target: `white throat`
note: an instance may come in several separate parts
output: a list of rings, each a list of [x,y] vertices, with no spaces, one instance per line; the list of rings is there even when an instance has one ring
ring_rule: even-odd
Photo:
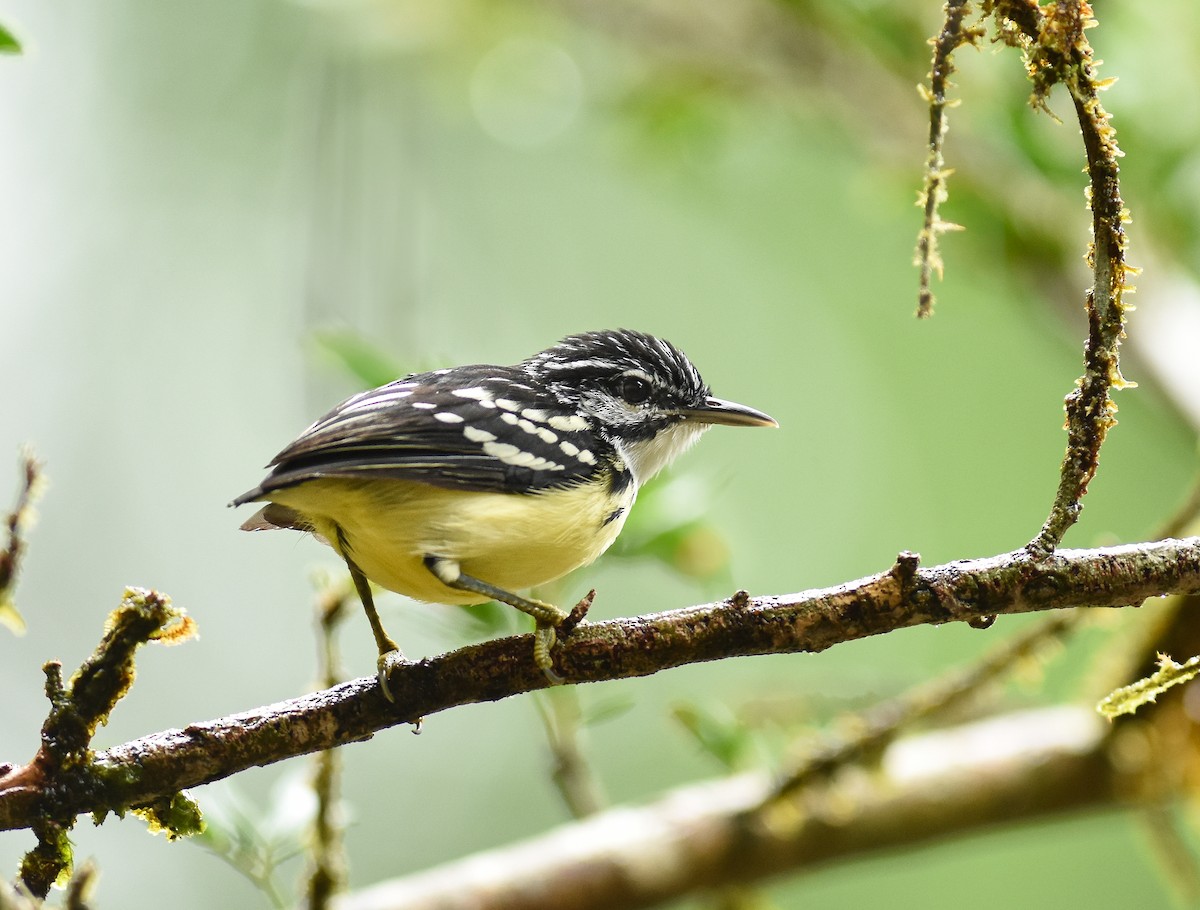
[[[687,420],[682,420],[659,432],[652,438],[631,443],[617,443],[617,447],[639,486],[647,481],[695,443],[711,425]]]

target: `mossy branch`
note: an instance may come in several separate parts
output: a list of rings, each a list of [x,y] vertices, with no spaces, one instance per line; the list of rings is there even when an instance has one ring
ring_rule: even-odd
[[[1107,433],[1116,423],[1111,391],[1132,385],[1122,378],[1119,367],[1119,344],[1124,335],[1124,292],[1132,290],[1126,279],[1137,271],[1126,262],[1124,225],[1129,219],[1120,196],[1118,160],[1121,156],[1115,132],[1098,96],[1112,81],[1101,80],[1085,32],[1097,24],[1089,4],[1083,0],[1062,0],[1041,5],[1031,0],[987,0],[981,4],[981,17],[995,20],[998,40],[1022,50],[1032,87],[1031,106],[1047,111],[1046,100],[1055,85],[1064,85],[1070,94],[1083,139],[1089,177],[1088,202],[1092,217],[1092,240],[1087,257],[1093,272],[1093,285],[1084,299],[1089,329],[1084,351],[1085,371],[1065,400],[1068,441],[1053,506],[1040,531],[1028,545],[1031,555],[1044,555],[1057,547],[1082,510],[1082,499],[1098,467],[1099,452]],[[937,244],[937,234],[954,226],[941,222],[937,209],[946,197],[946,170],[942,148],[946,125],[948,75],[953,72],[952,54],[964,44],[976,44],[982,28],[963,24],[973,7],[969,0],[947,0],[942,30],[932,42],[934,50],[926,97],[930,110],[930,129],[923,195],[924,219],[918,242],[916,262],[920,269],[918,317],[932,314],[931,274],[942,270]]]
[[[961,227],[941,220],[938,212],[940,204],[947,199],[947,181],[952,172],[946,168],[943,149],[948,123],[945,112],[956,103],[947,99],[949,77],[954,72],[953,53],[964,44],[976,45],[983,34],[982,28],[965,26],[965,18],[971,11],[970,0],[946,0],[942,30],[930,42],[934,49],[929,78],[929,87],[919,86],[929,106],[930,116],[924,184],[917,203],[923,208],[923,225],[919,233],[915,262],[920,271],[917,317],[924,318],[931,317],[935,300],[930,286],[934,271],[941,277],[943,266],[938,246],[938,234]]]
[[[1089,181],[1088,201],[1092,214],[1092,242],[1087,256],[1093,271],[1093,284],[1085,299],[1089,331],[1084,351],[1085,371],[1065,400],[1068,441],[1053,507],[1039,534],[1028,545],[1034,555],[1051,552],[1078,518],[1089,483],[1097,471],[1100,449],[1108,431],[1116,424],[1116,407],[1110,391],[1132,385],[1121,378],[1118,349],[1124,334],[1124,292],[1131,289],[1126,279],[1137,271],[1126,262],[1124,225],[1129,219],[1120,196],[1118,159],[1122,156],[1108,114],[1099,101],[1099,93],[1110,84],[1096,76],[1096,65],[1084,31],[1096,25],[1090,6],[1080,0],[1064,0],[1039,10],[1036,5],[1017,2],[997,3],[997,15],[1007,15],[1034,44],[1027,53],[1027,64],[1034,87],[1033,104],[1041,105],[1054,84],[1065,84],[1071,96],[1086,150]]]
[[[821,651],[839,643],[924,624],[979,621],[983,617],[1080,606],[1119,607],[1169,593],[1200,593],[1200,537],[1100,549],[1060,551],[1038,560],[1023,551],[921,569],[909,554],[887,572],[834,587],[788,595],[751,597],[742,592],[723,602],[577,627],[556,655],[558,672],[574,683],[643,676],[682,665],[746,655]],[[361,678],[285,702],[151,735],[95,754],[87,776],[69,786],[45,774],[16,786],[0,778],[0,831],[36,824],[46,790],[54,790],[58,813],[107,812],[149,804],[186,788],[224,778],[248,768],[370,738],[375,732],[465,704],[497,700],[546,687],[547,679],[529,659],[530,636],[517,636],[483,643],[396,668],[389,680],[396,704],[385,701],[373,677]]]
[[[99,725],[106,723],[109,714],[135,681],[134,652],[150,640],[178,641],[190,636],[193,627],[182,612],[172,607],[169,599],[151,591],[128,589],[120,606],[110,614],[102,641],[64,686],[60,664],[54,660],[45,664],[45,691],[52,707],[42,728],[40,749],[28,765],[0,765],[0,794],[23,794],[29,816],[25,826],[33,829],[39,842],[25,857],[21,869],[22,881],[32,894],[44,898],[52,885],[70,875],[72,860],[68,834],[81,810],[79,803],[93,803],[87,808],[100,812],[121,811],[127,806],[111,803],[96,803],[96,795],[109,789],[95,762],[90,743]],[[157,793],[135,805],[151,808],[171,799],[174,794]]]

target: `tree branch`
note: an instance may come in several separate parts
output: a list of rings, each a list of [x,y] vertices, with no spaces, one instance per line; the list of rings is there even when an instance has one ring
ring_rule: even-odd
[[[769,775],[757,772],[680,788],[646,807],[614,809],[529,840],[349,894],[336,903],[337,910],[595,910],[645,908],[711,888],[754,881],[899,846],[907,847],[992,826],[1115,802],[1122,788],[1121,770],[1107,755],[1107,725],[1088,708],[1058,707],[993,718],[959,728],[901,740],[888,749],[877,773],[844,773],[824,786],[809,787],[782,804],[767,799],[775,786]]]
[[[578,627],[558,653],[557,671],[573,683],[642,676],[690,663],[757,654],[821,651],[836,644],[923,624],[978,620],[987,616],[1082,606],[1119,607],[1169,593],[1200,593],[1200,537],[1089,550],[1062,550],[1038,560],[1023,551],[921,569],[908,553],[888,572],[829,588],[786,595],[751,598],[742,591],[728,601]],[[56,796],[59,808],[101,813],[145,805],[189,787],[218,780],[252,767],[369,738],[376,732],[460,705],[495,700],[546,687],[546,678],[529,659],[529,636],[517,636],[483,643],[397,668],[389,680],[397,704],[387,703],[373,678],[362,678],[285,702],[151,735],[95,754],[87,784]],[[34,779],[16,768],[0,779],[0,830],[28,827],[36,821],[39,793],[56,781]]]
[[[1119,347],[1124,331],[1126,278],[1137,270],[1126,263],[1124,223],[1129,220],[1120,195],[1118,160],[1121,154],[1109,116],[1099,101],[1099,93],[1111,82],[1098,79],[1093,54],[1083,32],[1096,24],[1089,4],[1079,0],[1046,6],[1045,15],[1032,3],[1002,3],[998,9],[999,15],[1009,15],[1035,43],[1027,54],[1027,65],[1034,85],[1033,104],[1042,105],[1052,86],[1061,82],[1069,90],[1083,138],[1089,178],[1088,199],[1092,215],[1092,241],[1087,257],[1093,271],[1093,283],[1084,300],[1090,328],[1084,351],[1085,372],[1065,401],[1068,442],[1060,474],[1060,482],[1050,514],[1029,547],[1035,555],[1053,550],[1080,515],[1083,497],[1098,467],[1099,452],[1109,429],[1116,425],[1116,406],[1109,393],[1131,385],[1122,378],[1119,367]]]

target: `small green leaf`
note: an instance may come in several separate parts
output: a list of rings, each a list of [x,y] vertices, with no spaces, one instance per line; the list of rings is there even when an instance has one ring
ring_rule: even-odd
[[[385,384],[409,372],[400,368],[399,364],[390,356],[368,342],[358,333],[347,330],[325,330],[314,333],[313,342],[319,351],[331,356],[335,361],[366,386],[374,388]]]
[[[454,607],[454,613],[459,616],[468,617],[476,628],[476,634],[484,634],[493,636],[512,633],[514,627],[512,621],[516,614],[512,607],[492,601],[483,604]]]
[[[590,705],[585,706],[582,721],[583,725],[589,727],[611,720],[626,713],[635,706],[635,701],[630,697],[622,697],[618,696],[599,700]]]
[[[0,54],[9,54],[14,55],[22,53],[22,47],[20,43],[12,33],[4,26],[0,24]]]
[[[692,704],[683,704],[672,709],[672,715],[708,754],[715,758],[726,768],[732,770],[738,767],[753,745],[749,732],[728,709],[720,705],[707,708]]]

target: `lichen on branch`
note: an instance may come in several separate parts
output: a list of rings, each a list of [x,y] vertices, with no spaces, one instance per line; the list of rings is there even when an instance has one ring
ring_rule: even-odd
[[[101,642],[65,685],[60,664],[56,660],[45,664],[45,689],[51,708],[42,728],[40,749],[28,764],[7,769],[0,777],[0,802],[7,795],[29,795],[30,827],[38,837],[38,844],[26,854],[21,867],[21,880],[33,895],[44,897],[54,883],[64,881],[73,868],[69,833],[80,812],[123,812],[127,805],[120,799],[127,773],[105,774],[96,762],[90,744],[98,726],[106,723],[111,711],[132,685],[135,677],[134,654],[139,646],[153,640],[175,643],[193,635],[195,626],[185,614],[171,605],[170,599],[153,591],[128,588],[120,606],[110,614]]]
[[[1068,441],[1053,505],[1040,531],[1027,546],[1031,555],[1039,557],[1054,551],[1080,514],[1084,495],[1098,467],[1100,447],[1116,421],[1112,391],[1134,385],[1123,380],[1119,365],[1119,346],[1124,334],[1128,278],[1138,271],[1126,262],[1124,225],[1130,220],[1120,196],[1118,159],[1122,157],[1110,119],[1098,96],[1115,81],[1100,79],[1086,32],[1097,24],[1089,4],[1083,0],[1061,0],[1040,5],[1032,0],[984,0],[980,6],[980,20],[991,18],[995,26],[995,41],[1021,50],[1032,89],[1030,103],[1034,109],[1050,113],[1046,102],[1054,86],[1063,85],[1070,95],[1083,140],[1089,180],[1087,198],[1092,217],[1092,240],[1086,253],[1094,281],[1084,300],[1089,329],[1084,351],[1085,370],[1065,400]],[[918,317],[930,316],[934,299],[929,286],[932,274],[943,272],[936,236],[953,226],[941,220],[937,210],[946,197],[947,170],[942,150],[946,124],[948,75],[953,72],[952,55],[963,44],[977,45],[983,28],[965,24],[973,9],[969,0],[947,0],[941,32],[931,42],[934,48],[928,88],[922,89],[930,107],[929,149],[920,203],[925,211],[915,259],[920,271]]]

